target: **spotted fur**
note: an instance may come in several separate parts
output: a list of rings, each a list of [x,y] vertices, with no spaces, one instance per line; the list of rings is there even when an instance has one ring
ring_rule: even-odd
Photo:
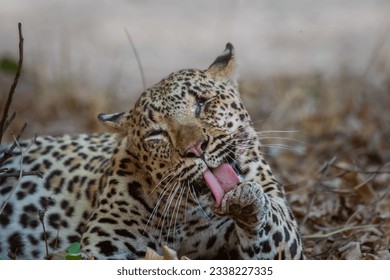
[[[177,251],[178,255],[196,259],[300,259],[304,258],[298,226],[286,201],[284,192],[262,155],[262,145],[240,98],[236,83],[232,77],[235,61],[234,48],[228,43],[226,49],[207,70],[183,70],[172,74],[143,93],[131,111],[107,115],[101,114],[98,118],[110,129],[111,133],[55,137],[38,137],[34,143],[26,142],[22,143],[23,152],[18,152],[1,168],[7,168],[9,172],[16,172],[19,168],[21,159],[24,171],[42,170],[44,174],[44,179],[33,176],[23,177],[20,182],[15,178],[0,178],[0,205],[7,203],[0,217],[0,256],[5,259],[9,253],[19,259],[45,257],[45,238],[51,252],[64,248],[73,242],[81,242],[83,254],[99,259],[134,259],[143,258],[148,247],[160,253],[163,244]],[[220,206],[216,206],[214,198],[203,180],[202,174],[208,169],[212,170],[223,163],[230,163],[243,181],[224,196]],[[45,236],[38,215],[44,212]],[[192,152],[195,145],[200,153]]]

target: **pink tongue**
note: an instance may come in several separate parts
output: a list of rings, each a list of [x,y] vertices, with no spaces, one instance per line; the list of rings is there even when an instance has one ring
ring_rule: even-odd
[[[229,164],[226,163],[219,166],[211,172],[210,170],[206,170],[203,175],[207,185],[212,192],[216,200],[217,206],[220,206],[221,201],[225,193],[229,191],[237,185],[240,181],[237,175],[233,169]]]

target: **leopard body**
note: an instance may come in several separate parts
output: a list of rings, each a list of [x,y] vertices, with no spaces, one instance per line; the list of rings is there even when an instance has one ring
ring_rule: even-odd
[[[286,200],[283,188],[275,178],[263,155],[258,133],[254,129],[248,114],[239,95],[237,83],[234,79],[235,57],[233,46],[229,43],[223,53],[205,70],[189,69],[175,72],[141,94],[140,98],[132,109],[124,113],[104,114],[99,115],[100,121],[107,126],[110,132],[100,134],[52,137],[38,137],[33,141],[20,142],[20,148],[14,149],[12,157],[1,166],[6,174],[18,174],[21,166],[24,172],[42,171],[43,179],[36,176],[4,176],[0,178],[0,205],[3,209],[0,215],[0,257],[5,258],[12,256],[17,259],[40,259],[75,242],[80,242],[83,255],[99,259],[139,259],[144,257],[148,247],[162,254],[162,246],[166,245],[179,255],[194,259],[303,259],[304,255],[298,226]],[[235,187],[223,193],[222,199],[218,202],[205,180],[205,171],[213,172],[223,164],[228,164],[240,180]],[[9,149],[10,145],[3,145],[0,156]]]

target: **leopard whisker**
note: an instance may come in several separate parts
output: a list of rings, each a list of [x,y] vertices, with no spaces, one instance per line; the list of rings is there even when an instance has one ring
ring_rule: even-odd
[[[158,225],[159,227],[161,221],[161,226],[159,238],[159,241],[161,241],[161,239],[164,229],[165,223],[168,222],[168,218],[170,211],[171,205],[174,198],[178,189],[178,188],[175,187],[179,184],[177,181],[172,185],[171,186],[171,191],[168,196],[167,201],[163,210],[162,216],[162,220],[159,221]],[[166,242],[168,242],[169,230],[169,226],[168,224],[168,229],[166,237]]]
[[[296,139],[285,137],[260,137],[260,140],[267,140],[265,141],[261,141],[262,146],[264,146],[264,142],[268,142],[270,140],[282,140],[286,142],[290,142],[297,143],[304,145],[307,145],[307,143],[303,141]],[[278,144],[280,143],[276,143],[274,144]]]
[[[204,216],[208,221],[209,222],[211,222],[211,218],[209,216],[204,210],[200,203],[198,198],[195,193],[195,189],[194,191],[193,186],[192,187],[188,181],[188,184],[190,191],[191,196],[193,199],[198,205],[201,211]]]
[[[185,188],[183,188],[180,184],[180,192],[178,195],[174,209],[174,215],[172,215],[171,221],[175,216],[173,226],[173,232],[172,239],[175,240],[175,236],[177,224],[178,216],[179,216],[180,208],[182,200],[184,194]],[[175,247],[172,249],[176,249]]]
[[[272,134],[286,134],[297,133],[300,131],[298,130],[267,130],[257,131],[255,130],[251,131],[247,131],[245,127],[239,127],[236,132],[236,133],[245,132],[245,136],[249,139],[249,135],[255,138],[252,140],[258,139],[260,136],[259,140],[266,139],[277,139],[291,141],[298,142],[303,144],[307,144],[306,143],[297,139],[286,137],[272,136]]]
[[[274,130],[270,130],[268,131],[259,131],[249,132],[249,135],[255,136],[256,138],[259,137],[259,140],[270,139],[283,140],[287,141],[300,143],[306,145],[307,143],[298,139],[293,138],[289,137],[279,136],[272,136],[272,134],[279,133],[277,134],[284,133],[296,133],[300,131],[295,131],[291,130],[291,131]]]
[[[261,147],[268,148],[276,148],[291,151],[295,153],[300,153],[299,149],[289,145],[276,143],[267,143],[268,141],[267,140],[274,140],[272,139],[278,140],[282,140],[299,143],[304,144],[302,145],[306,145],[308,144],[304,142],[297,139],[289,138],[290,137],[269,136],[262,136],[262,132],[254,132],[250,134],[259,137],[259,140],[266,140],[266,142],[266,143],[261,142]],[[243,141],[243,143],[239,145],[241,148],[250,149],[256,146],[255,145],[255,144],[247,141]],[[262,152],[262,154],[267,154],[263,152]]]
[[[172,168],[167,170],[163,175],[161,179],[157,185],[156,183],[156,186],[150,191],[149,195],[151,195],[164,181],[172,175],[174,174],[177,169],[176,165],[175,167]]]
[[[257,131],[255,130],[256,133],[261,134],[279,133],[298,133],[301,131],[297,130],[265,130]]]
[[[174,185],[175,190],[172,190],[173,194],[170,202],[169,209],[171,206],[171,204],[174,200],[179,189],[180,189],[180,192],[178,194],[179,197],[182,191],[181,180],[182,173],[181,173],[177,181],[177,184]],[[174,207],[172,213],[169,223],[167,233],[167,240],[169,237],[169,235],[172,224],[178,203],[180,203],[179,198],[178,198],[177,197],[175,204],[174,202]],[[173,226],[173,233],[172,237],[174,240],[175,228],[175,223]]]
[[[239,167],[240,167],[240,163],[237,160],[237,159],[231,156],[230,153],[235,153],[235,150],[231,149],[233,148],[227,147],[226,150],[228,152],[226,156],[227,157],[235,164]],[[229,161],[228,161],[225,159],[224,159],[226,163],[229,163]]]
[[[272,148],[276,148],[289,151],[296,153],[300,153],[300,151],[296,148],[286,145],[282,144],[263,144],[262,147]]]
[[[169,186],[173,179],[175,179],[174,172],[176,170],[175,168],[171,168],[164,173],[163,177],[160,181],[152,190],[149,194],[150,195],[160,186],[169,178],[169,181],[165,183],[165,185],[163,188],[161,193],[158,198],[155,206],[152,213],[151,213],[144,229],[145,231],[146,229],[146,228],[154,218],[157,212],[158,212],[158,207],[159,209],[163,197],[164,197],[166,193],[169,188]]]
[[[296,148],[287,145],[281,144],[261,144],[260,147],[263,148],[277,148],[279,149],[291,151],[295,153],[300,153],[300,151]],[[248,144],[247,145],[243,145],[239,148],[246,149],[251,149],[257,146],[254,145]],[[262,151],[259,152],[263,155],[270,155],[269,153]]]
[[[185,213],[187,213],[187,209],[189,196],[190,188],[188,187],[186,188],[187,190],[185,202]],[[187,214],[185,214],[184,217],[184,223],[188,222],[187,221]]]
[[[232,158],[229,154],[227,155],[238,168],[240,170],[244,173],[247,173],[248,169],[249,168],[243,168],[240,162],[236,161],[238,160],[234,158]],[[226,149],[229,151],[231,151],[231,149],[229,148]],[[230,162],[226,161],[226,159],[225,158],[225,162],[228,163]],[[234,152],[233,150],[232,152]]]
[[[175,179],[174,178],[173,176],[166,184],[163,188],[161,193],[158,198],[155,206],[154,207],[152,212],[144,228],[144,231],[146,231],[146,229],[149,225],[150,223],[155,217],[157,213],[161,203],[163,199],[161,198],[165,197],[166,192],[167,192],[170,187],[171,182]]]
[[[287,137],[271,136],[273,137],[266,136],[264,137],[260,136],[260,140],[274,140],[272,139],[281,140],[293,142],[300,143],[306,145],[307,145],[307,143],[303,141],[296,139]]]

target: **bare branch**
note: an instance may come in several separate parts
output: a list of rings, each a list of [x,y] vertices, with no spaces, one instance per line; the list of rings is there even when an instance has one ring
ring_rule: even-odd
[[[333,164],[330,165],[335,168],[343,171],[347,173],[352,173],[369,174],[377,175],[382,174],[390,174],[390,170],[388,171],[382,171],[379,169],[381,169],[385,166],[380,167],[378,170],[374,171],[361,170],[355,169],[357,170],[351,169],[350,169]]]
[[[7,100],[4,108],[2,117],[0,121],[0,144],[2,141],[3,136],[5,129],[5,124],[8,118],[8,114],[12,101],[15,90],[21,73],[23,61],[23,43],[24,39],[22,35],[22,24],[20,23],[18,24],[19,36],[19,61],[16,73],[15,74],[14,80],[9,92]],[[8,121],[7,125],[9,125],[11,121]]]
[[[14,142],[7,151],[5,151],[3,155],[0,159],[0,165],[4,162],[10,158],[14,156],[13,151],[16,147],[20,138],[27,126],[27,123],[25,123],[15,138]]]
[[[300,224],[301,228],[306,223],[312,208],[314,206],[317,194],[319,190],[319,188],[322,182],[327,175],[329,171],[329,168],[333,163],[336,159],[336,157],[333,157],[333,158],[324,163],[320,168],[318,172],[320,176],[320,177],[318,181],[314,186],[309,203],[306,210],[306,213],[302,220]]]
[[[4,127],[4,131],[6,130],[15,118],[16,116],[16,112],[13,112],[11,116],[11,117],[8,118],[5,123]]]
[[[35,171],[22,171],[21,177],[31,176],[37,176],[41,178],[43,178],[43,172],[39,170]],[[13,177],[18,178],[20,176],[20,172],[15,172],[13,173],[6,173],[0,174],[0,178],[9,178]]]
[[[319,233],[315,234],[303,235],[303,239],[317,239],[328,238],[332,236],[333,235],[347,231],[356,230],[360,230],[369,229],[373,227],[379,227],[386,228],[390,227],[390,225],[389,223],[385,223],[383,224],[372,224],[364,225],[350,226],[342,227],[336,230],[326,233]]]
[[[43,231],[45,244],[46,255],[47,259],[49,255],[48,244],[47,235],[44,220],[44,218],[47,211],[48,210],[46,206],[44,209],[40,210],[39,211],[39,219],[41,223]]]
[[[18,179],[15,185],[13,186],[11,191],[7,198],[3,204],[0,210],[0,215],[2,214],[10,199],[14,193],[17,187],[21,181],[23,172],[22,171],[23,155],[23,151],[16,139],[15,135],[14,138],[16,144],[20,150],[21,154],[19,162],[20,166],[20,171],[18,171]]]
[[[148,89],[147,88],[147,85],[143,69],[142,64],[139,57],[137,50],[134,44],[127,28],[125,28],[126,35],[128,39],[131,46],[133,52],[137,61],[137,63],[140,73],[143,84],[144,90]]]
[[[19,166],[19,172],[18,170],[16,175],[15,173],[15,177],[17,177],[17,181],[13,187],[12,188],[11,192],[3,204],[0,209],[0,215],[2,214],[5,208],[13,194],[20,183],[23,177],[26,172],[23,172],[23,168],[22,168],[24,156],[24,152],[27,152],[35,142],[35,137],[33,140],[31,144],[27,147],[25,151],[23,151],[22,147],[21,147],[18,142],[17,137],[18,136],[12,135],[14,138],[14,145],[16,145],[20,151]],[[35,176],[36,175],[43,177],[43,173],[39,171],[33,171],[28,175],[33,175],[32,172],[36,172]],[[23,132],[23,128],[19,134],[19,137],[22,132]],[[0,174],[3,175],[5,174]]]

